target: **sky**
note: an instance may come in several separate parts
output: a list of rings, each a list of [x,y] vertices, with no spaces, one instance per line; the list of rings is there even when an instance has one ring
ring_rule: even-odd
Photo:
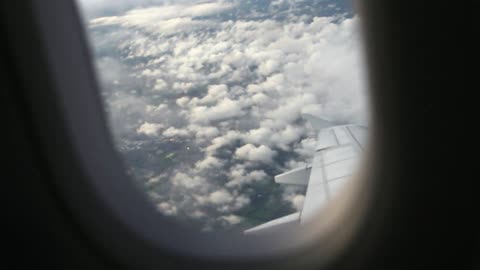
[[[257,1],[131,0],[108,1],[103,0],[79,0],[96,67],[106,111],[117,148],[122,155],[132,177],[151,199],[161,214],[172,217],[180,223],[204,231],[241,230],[301,210],[306,189],[280,186],[272,181],[275,175],[303,165],[312,159],[315,145],[311,128],[301,115],[306,112],[337,123],[367,123],[368,115],[359,21],[349,5],[342,1],[290,0]]]

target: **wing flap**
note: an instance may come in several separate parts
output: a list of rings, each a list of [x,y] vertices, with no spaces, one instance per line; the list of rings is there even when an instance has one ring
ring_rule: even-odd
[[[313,129],[317,131],[321,130],[325,128],[331,127],[333,125],[332,123],[328,121],[317,117],[310,114],[302,114],[302,117],[308,121],[311,125]]]
[[[285,173],[278,175],[275,176],[275,182],[280,184],[295,185],[299,185],[304,186],[308,185],[309,180],[311,171],[311,167],[312,166],[308,165],[307,166],[294,169]]]
[[[300,219],[300,213],[298,212],[293,214],[292,214],[273,220],[255,227],[247,230],[243,233],[247,234],[251,234],[260,233],[266,231],[274,231],[278,230],[287,229],[292,225],[296,225],[299,223]]]

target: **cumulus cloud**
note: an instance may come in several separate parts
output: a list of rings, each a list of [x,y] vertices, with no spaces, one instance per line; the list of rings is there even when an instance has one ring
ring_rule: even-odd
[[[235,225],[241,222],[243,219],[242,217],[235,215],[230,215],[226,216],[222,216],[218,219],[221,221],[223,221],[227,223],[227,225],[232,226],[230,225]]]
[[[190,100],[190,98],[186,96],[182,96],[184,97],[179,98],[176,100],[176,104],[180,107],[185,107],[188,103]]]
[[[220,132],[218,128],[213,126],[204,126],[194,125],[190,125],[188,128],[194,132],[198,140],[206,139],[210,139],[215,137],[219,135]]]
[[[186,130],[178,129],[174,127],[169,127],[169,128],[165,130],[162,134],[163,136],[168,138],[171,137],[185,137],[189,136],[189,132]]]
[[[140,28],[147,28],[163,35],[170,35],[194,29],[201,29],[209,26],[213,26],[213,22],[204,20],[195,20],[194,17],[207,16],[233,8],[233,5],[225,3],[207,2],[190,5],[181,4],[175,5],[165,5],[131,10],[120,16],[113,16],[96,18],[90,21],[92,26],[102,26],[121,25],[125,27]]]
[[[219,168],[223,166],[223,162],[219,159],[213,156],[208,156],[208,157],[202,160],[197,162],[195,165],[195,167],[201,170],[204,170],[214,168]]]
[[[178,15],[183,15],[187,14],[195,16],[199,16],[209,14],[220,11],[222,9],[215,3],[207,3],[203,0],[116,0],[114,4],[113,2],[108,0],[78,0],[77,2],[82,10],[88,18],[97,17],[101,17],[107,15],[113,15],[120,14],[129,10],[143,8],[148,8],[162,6],[167,6],[165,16],[162,18],[173,18],[172,13],[179,11],[177,7],[185,7],[185,9],[180,11]],[[196,4],[200,4],[196,8],[192,8],[192,5]]]
[[[301,211],[302,207],[303,209],[303,205],[305,198],[305,196],[304,195],[296,194],[294,195],[288,196],[287,195],[286,200],[290,202],[294,208],[298,211]]]
[[[276,152],[272,150],[268,147],[264,145],[257,147],[251,144],[246,144],[236,150],[235,155],[237,158],[252,161],[259,161],[267,163],[272,162],[273,157],[276,155]]]
[[[289,203],[292,207],[298,211],[302,210],[305,199],[305,195],[298,192],[304,189],[303,188],[298,186],[287,186],[284,191],[283,196],[283,200]],[[298,167],[298,163],[294,166]],[[294,165],[293,163],[289,165]]]
[[[121,24],[125,26],[136,26],[145,27],[145,25],[154,23],[167,21],[172,19],[187,18],[202,16],[205,16],[221,12],[227,9],[234,7],[230,4],[217,2],[206,2],[192,5],[178,4],[180,5],[167,5],[151,7],[140,9],[134,9],[125,13],[124,15],[120,16],[103,17],[94,19],[91,22],[92,25],[102,25]],[[164,29],[160,28],[161,32]]]
[[[241,102],[229,99],[230,98],[224,98],[215,105],[213,106],[197,106],[192,109],[190,113],[190,119],[194,122],[209,122],[221,120],[226,120],[226,119],[238,117],[243,115],[246,113],[242,110],[242,106]]]
[[[191,176],[185,173],[179,172],[173,176],[172,181],[173,185],[179,187],[190,189],[206,187],[206,182],[207,182],[205,178],[198,176]]]
[[[162,79],[156,79],[155,82],[155,86],[154,84],[153,90],[157,91],[161,91],[166,89],[168,86],[166,82]]]
[[[243,185],[258,181],[264,181],[269,178],[268,177],[266,173],[262,170],[254,170],[249,172],[245,167],[241,165],[238,165],[233,167],[230,171],[230,178],[231,180],[225,185],[229,188],[243,186]]]
[[[216,205],[224,205],[232,201],[233,200],[233,196],[226,190],[219,190],[210,194],[208,199],[209,199],[210,202]]]
[[[177,214],[177,208],[174,203],[162,202],[157,205],[157,209],[164,214],[168,216],[172,216]]]
[[[163,126],[162,124],[158,124],[145,122],[137,129],[137,133],[140,134],[144,134],[148,136],[152,136],[157,135],[159,130],[163,128]]]

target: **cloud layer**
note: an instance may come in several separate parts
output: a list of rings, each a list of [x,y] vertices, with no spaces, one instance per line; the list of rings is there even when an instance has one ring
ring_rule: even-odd
[[[117,142],[135,176],[139,178],[159,210],[166,215],[190,221],[207,231],[235,226],[247,227],[262,220],[253,221],[255,209],[280,204],[283,209],[263,217],[267,220],[283,211],[293,211],[301,208],[303,201],[302,190],[282,189],[272,185],[273,176],[308,161],[312,157],[314,142],[308,138],[310,130],[300,113],[310,113],[337,122],[364,122],[368,119],[357,17],[346,16],[342,13],[319,17],[309,15],[280,17],[268,16],[268,12],[289,4],[284,1],[273,1],[263,15],[247,16],[237,10],[246,8],[233,1],[204,1],[199,3],[178,2],[134,9],[112,16],[98,17],[90,20],[89,29],[97,56],[99,73],[103,83],[105,101]]]

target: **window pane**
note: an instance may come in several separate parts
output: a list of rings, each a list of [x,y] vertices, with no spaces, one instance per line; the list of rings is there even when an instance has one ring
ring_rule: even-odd
[[[174,218],[183,224],[202,231],[243,231],[270,221],[302,211],[304,203],[328,200],[328,186],[327,179],[321,179],[321,174],[341,178],[352,174],[355,161],[350,159],[324,167],[322,155],[332,160],[341,158],[332,156],[336,147],[349,150],[349,158],[364,149],[354,142],[359,135],[363,144],[365,137],[364,126],[368,117],[358,18],[348,1],[283,0],[261,1],[130,0],[114,1],[79,0],[95,61],[106,111],[118,150],[122,155],[132,177],[148,195],[161,213]],[[308,185],[281,185],[274,182],[275,176],[303,166],[308,171],[285,178],[291,183],[299,175],[311,175],[310,179],[298,179],[299,183],[311,182],[312,190],[308,193]],[[308,196],[316,191],[317,200],[308,200]],[[331,127],[350,124],[337,130]],[[330,148],[322,151],[322,144]],[[314,204],[309,209],[318,209]]]

